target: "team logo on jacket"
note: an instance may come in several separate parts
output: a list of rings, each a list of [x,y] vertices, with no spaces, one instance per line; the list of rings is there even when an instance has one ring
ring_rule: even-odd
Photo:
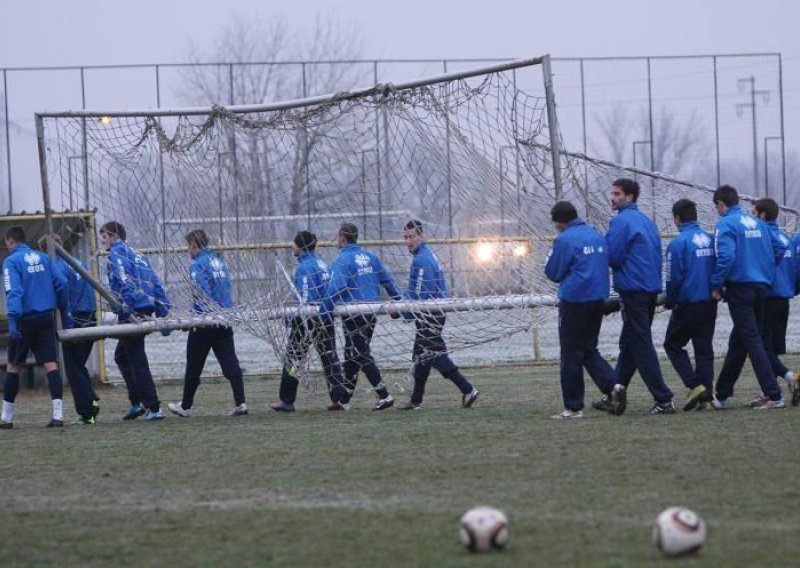
[[[42,263],[41,265],[41,258],[37,253],[31,252],[25,254],[23,258],[28,263],[27,272],[30,273],[42,272],[46,269]]]
[[[214,258],[210,261],[210,265],[212,269],[212,274],[213,278],[218,279],[222,279],[226,277],[225,268],[223,261],[218,258]]]
[[[708,248],[711,244],[711,240],[709,236],[704,233],[698,233],[693,236],[692,241],[696,247],[701,248]]]
[[[749,216],[744,215],[740,217],[740,222],[744,225],[745,229],[745,238],[761,238],[761,231],[757,229],[758,223],[755,219]]]
[[[368,255],[360,253],[355,256],[355,263],[360,267],[365,267],[370,265],[370,259]]]

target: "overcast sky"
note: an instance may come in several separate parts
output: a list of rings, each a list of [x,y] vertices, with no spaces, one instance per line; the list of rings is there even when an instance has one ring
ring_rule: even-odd
[[[336,14],[341,21],[362,28],[364,58],[470,58],[523,57],[551,53],[554,57],[709,54],[747,52],[779,52],[783,54],[787,149],[800,149],[800,132],[792,126],[800,123],[800,3],[796,0],[672,0],[664,3],[641,0],[604,1],[600,0],[538,2],[534,0],[495,0],[480,2],[421,0],[382,3],[374,0],[294,0],[287,2],[256,0],[153,0],[124,1],[108,0],[4,0],[0,8],[0,67],[186,62],[190,46],[210,43],[233,14],[264,20],[281,13],[293,28],[313,21],[315,14]],[[627,88],[623,81],[618,85],[621,92]]]

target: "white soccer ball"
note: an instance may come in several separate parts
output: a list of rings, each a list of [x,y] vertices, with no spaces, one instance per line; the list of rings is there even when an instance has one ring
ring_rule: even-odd
[[[694,512],[684,507],[671,507],[662,512],[657,518],[653,528],[653,536],[654,542],[661,552],[668,556],[676,556],[693,553],[699,550],[705,542],[706,536],[706,529],[705,522]]]
[[[472,552],[485,552],[491,549],[502,550],[507,543],[509,536],[507,516],[500,511],[490,506],[480,506],[467,511],[460,520],[459,533],[462,543]]]

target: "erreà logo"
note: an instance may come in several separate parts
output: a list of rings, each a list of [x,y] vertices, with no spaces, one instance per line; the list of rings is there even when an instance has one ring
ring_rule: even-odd
[[[210,263],[213,270],[217,271],[221,270],[222,266],[222,261],[217,258],[213,258]]]
[[[784,246],[788,246],[789,242],[788,238],[785,235],[781,234],[779,235],[779,239]]]
[[[31,266],[39,264],[41,260],[38,254],[37,254],[33,252],[29,252],[31,253],[26,253],[23,258]]]
[[[698,232],[693,236],[692,241],[698,248],[708,248],[711,244],[711,238],[704,233]]]
[[[370,259],[368,255],[361,253],[360,253],[355,256],[355,260],[356,264],[360,267],[365,267],[369,265],[370,265]]]
[[[745,227],[746,229],[751,230],[756,229],[758,224],[756,220],[750,216],[744,215],[739,218],[741,222]]]

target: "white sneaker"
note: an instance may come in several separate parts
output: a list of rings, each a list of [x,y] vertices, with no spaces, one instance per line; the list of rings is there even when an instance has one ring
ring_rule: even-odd
[[[180,417],[190,417],[192,413],[188,410],[184,410],[180,403],[168,403],[168,409],[174,414]]]
[[[379,399],[373,408],[374,411],[379,411],[387,409],[393,407],[395,401],[391,395],[389,395],[384,399]]]
[[[248,409],[245,403],[243,403],[240,405],[235,407],[233,411],[230,414],[230,416],[239,416],[248,415]]]
[[[566,409],[559,414],[551,416],[552,419],[561,420],[567,419],[584,418],[584,414],[582,410],[574,411],[568,410],[570,409]]]

